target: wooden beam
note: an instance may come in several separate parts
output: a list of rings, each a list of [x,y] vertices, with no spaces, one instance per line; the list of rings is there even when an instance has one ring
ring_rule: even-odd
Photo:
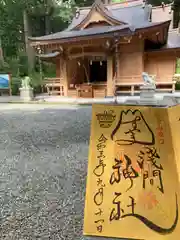
[[[88,42],[91,38],[91,41],[97,42],[97,40],[102,40],[104,41],[108,39],[114,39],[113,32],[108,32],[110,33],[100,34],[85,36],[79,36],[70,38],[58,39],[41,40],[36,40],[38,41],[32,40],[30,40],[31,44],[31,46],[44,45],[46,45],[50,43],[64,44],[69,45],[69,43],[73,43],[82,44],[82,41],[86,41]]]
[[[60,61],[60,68],[63,70],[60,70],[61,77],[60,78],[62,79],[62,83],[64,90],[63,88],[64,92],[64,96],[67,96],[68,92],[68,81],[67,66],[67,60],[66,58],[61,56]]]
[[[85,53],[71,54],[67,57],[70,59],[72,59],[88,56],[93,56],[94,57],[95,56],[106,57],[106,54],[102,52],[83,52]]]

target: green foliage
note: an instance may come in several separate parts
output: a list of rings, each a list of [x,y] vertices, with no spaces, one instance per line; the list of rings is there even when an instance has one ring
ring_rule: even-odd
[[[11,77],[11,84],[12,94],[14,95],[18,95],[19,93],[19,89],[21,85],[21,80],[23,76],[23,75],[28,73],[27,71],[28,67],[27,56],[25,55],[23,55],[18,58],[7,59],[9,61],[2,64],[1,62],[0,67],[0,73],[10,73]],[[34,93],[39,93],[41,92],[44,79],[44,77],[55,77],[55,65],[53,64],[46,63],[42,63],[42,68],[43,70],[42,75],[39,70],[39,65],[37,64],[36,68],[36,72],[35,70],[30,73],[29,75],[31,79],[31,86],[33,87],[34,91]]]
[[[74,15],[75,9],[76,5],[74,0],[70,0],[68,1],[62,2],[61,5],[58,6],[55,11],[55,16],[58,17],[60,18],[58,19],[62,19],[62,21],[66,23],[70,23],[70,22],[72,19]]]
[[[45,27],[43,27],[44,16],[53,14],[54,5],[54,0],[41,0],[43,1],[37,0],[0,0],[0,14],[1,18],[0,31],[0,37],[2,41],[2,45],[3,51],[5,58],[8,57],[17,56],[20,50],[25,48],[24,39],[24,30],[23,13],[25,9],[28,12],[30,21],[33,20],[33,16],[37,16],[35,25],[41,26],[37,30],[44,29],[44,31],[40,33],[45,34]],[[36,30],[35,35],[37,36],[40,34]]]
[[[18,61],[19,65],[19,74],[20,76],[25,74],[28,75],[28,60],[27,55],[22,55],[20,56],[19,57],[19,63]]]
[[[44,79],[39,72],[36,72],[34,71],[30,73],[29,76],[31,79],[31,85],[33,88],[39,86],[43,85],[43,79]]]
[[[175,88],[176,90],[180,90],[180,82],[176,82]]]
[[[176,62],[176,73],[180,74],[180,59],[178,58]]]
[[[22,43],[23,41],[23,18],[21,12],[22,6],[21,8],[20,1],[6,0],[2,0],[4,1],[0,1],[0,14],[1,18],[0,31],[0,36],[2,40],[2,44],[3,50],[5,56],[16,56],[17,52],[17,47],[18,43]]]
[[[9,73],[10,69],[9,64],[6,62],[0,62],[0,73]]]
[[[80,7],[84,7],[91,6],[94,2],[94,0],[76,0],[75,3],[76,1],[76,6]]]
[[[6,62],[1,62],[0,67],[0,73],[9,73],[14,76],[17,76],[19,73],[19,60],[16,58],[8,58],[7,57]]]
[[[15,77],[16,76],[12,76],[11,79],[11,87],[12,95],[19,95],[19,89],[21,86],[21,78],[17,76]]]
[[[69,23],[69,19],[68,21],[64,21],[64,19],[60,18],[62,17],[57,15],[53,16],[50,18],[51,28],[51,32],[58,32],[63,30],[68,27]]]
[[[44,76],[44,77],[48,78],[53,77],[51,78],[56,77],[56,65],[52,63],[50,63],[42,62],[43,67],[42,65]]]

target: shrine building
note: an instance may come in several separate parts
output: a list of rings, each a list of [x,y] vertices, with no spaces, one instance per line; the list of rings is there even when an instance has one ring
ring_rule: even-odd
[[[165,92],[175,92],[176,66],[177,59],[180,55],[180,37],[178,29],[173,29],[173,12],[171,4],[154,7],[141,0],[128,1],[119,3],[110,3],[106,4],[99,0],[96,0],[92,6],[78,9],[69,27],[63,31],[48,35],[39,37],[33,37],[29,38],[30,44],[37,50],[41,50],[40,58],[45,61],[50,61],[56,63],[56,78],[47,79],[46,84],[49,94],[58,94],[62,96],[73,97],[83,97],[94,98],[109,97],[120,94],[125,94],[129,93],[132,95],[139,92],[139,88],[143,83],[142,72],[146,72],[154,78],[156,85],[158,91]]]

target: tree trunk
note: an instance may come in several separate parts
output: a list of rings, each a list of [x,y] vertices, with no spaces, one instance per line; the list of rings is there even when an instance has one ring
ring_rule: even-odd
[[[45,15],[45,33],[46,35],[50,34],[50,19],[49,15]]]
[[[28,59],[28,69],[30,73],[33,70],[34,66],[34,60],[35,62],[34,54],[35,56],[34,52],[34,49],[30,46],[28,38],[31,34],[31,29],[29,25],[30,25],[30,24],[27,12],[25,9],[23,13],[24,27],[24,34],[25,40],[26,52]]]
[[[2,46],[1,35],[0,38],[0,62],[3,63],[4,63],[4,58]]]

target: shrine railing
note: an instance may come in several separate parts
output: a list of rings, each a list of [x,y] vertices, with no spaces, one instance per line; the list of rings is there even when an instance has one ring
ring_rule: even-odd
[[[133,76],[123,76],[115,79],[115,90],[116,94],[118,94],[122,93],[126,94],[131,93],[129,94],[133,95],[136,93],[140,93],[140,86],[142,86],[144,82],[143,83],[142,75],[137,75]],[[159,77],[158,77],[155,75],[149,75],[154,79],[157,91],[162,92],[174,92],[175,90],[175,83],[176,83],[175,79],[173,75],[167,75]]]
[[[62,78],[45,78],[44,81],[44,86],[46,87],[48,95],[55,95],[57,94],[61,96],[64,96],[64,83],[63,85],[62,81],[63,83]]]
[[[54,84],[54,86],[57,85],[58,85],[62,83],[62,78],[44,78],[44,82],[43,80],[44,84],[51,86],[53,86]]]

